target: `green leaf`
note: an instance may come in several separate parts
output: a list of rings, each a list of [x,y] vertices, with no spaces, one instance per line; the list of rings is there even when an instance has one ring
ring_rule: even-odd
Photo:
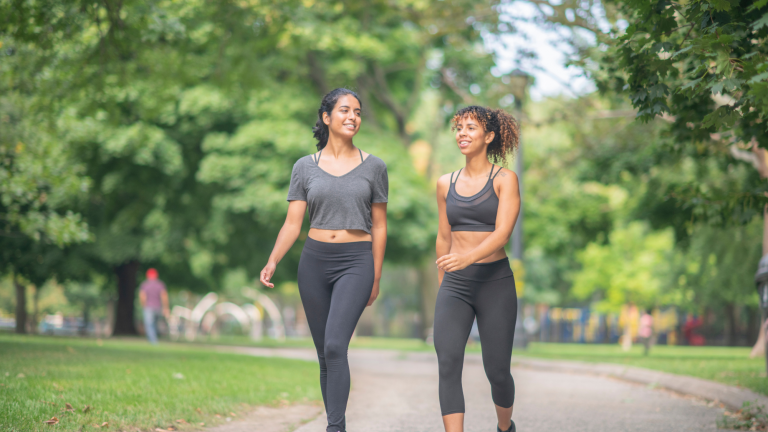
[[[760,81],[768,79],[768,72],[763,72],[763,73],[753,76],[747,83],[752,84],[760,82]]]
[[[702,80],[705,77],[701,77],[701,78],[696,79],[689,82],[685,85],[680,88],[680,90],[684,90],[689,88],[693,88],[699,84]]]
[[[752,11],[760,9],[768,4],[768,0],[758,0],[752,5],[747,9],[747,12],[752,12]]]
[[[768,13],[766,13],[758,20],[754,22],[751,26],[754,30],[758,30],[764,27],[768,27]]]
[[[670,57],[673,58],[674,58],[680,54],[684,53],[690,50],[694,47],[693,45],[689,45],[688,47],[681,49],[673,53],[674,54]]]

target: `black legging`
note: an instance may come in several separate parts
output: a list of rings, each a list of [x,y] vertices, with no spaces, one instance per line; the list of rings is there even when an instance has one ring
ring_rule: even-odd
[[[512,349],[517,311],[517,298],[514,279],[508,258],[493,262],[473,264],[465,269],[445,274],[436,301],[434,328],[434,342],[439,364],[439,394],[442,416],[465,412],[462,384],[462,372],[465,349],[475,316],[481,341],[483,365],[492,389],[492,398],[495,404],[503,408],[509,408],[514,404],[515,388],[510,370]]]
[[[327,243],[307,238],[299,263],[298,280],[300,295],[319,360],[321,389],[328,420],[327,432],[345,432],[345,412],[350,390],[350,376],[347,356],[348,346],[357,323],[371,295],[374,279],[374,268],[371,242]]]

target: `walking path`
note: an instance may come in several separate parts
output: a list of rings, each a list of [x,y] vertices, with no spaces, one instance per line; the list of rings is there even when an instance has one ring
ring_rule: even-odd
[[[716,423],[723,411],[719,404],[657,388],[665,374],[678,378],[689,378],[614,365],[590,365],[573,362],[555,362],[513,357],[512,373],[515,379],[517,398],[513,417],[520,431],[551,431],[588,432],[716,431]],[[352,389],[347,416],[347,424],[349,432],[442,432],[438,395],[437,361],[434,353],[406,353],[378,350],[350,350],[350,365],[352,369]],[[495,431],[495,418],[490,392],[479,355],[467,354],[463,379],[466,404],[466,432]],[[324,414],[316,407],[298,406],[290,414],[285,410],[285,424],[265,428],[264,415],[221,426],[215,432],[261,431],[276,432],[324,432],[326,423]],[[274,356],[316,361],[315,352],[310,349],[281,349],[234,347],[219,347],[223,350],[258,356]],[[651,378],[650,382],[640,379],[644,371]],[[614,377],[654,384],[639,384]],[[719,384],[692,378],[705,384]],[[300,423],[314,417],[311,421],[297,427]],[[733,391],[737,388],[722,386]]]

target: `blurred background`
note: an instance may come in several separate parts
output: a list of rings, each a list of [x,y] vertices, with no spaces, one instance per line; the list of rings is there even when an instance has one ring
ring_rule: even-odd
[[[753,278],[763,251],[765,188],[764,126],[754,130],[755,118],[734,117],[732,103],[765,81],[765,77],[722,84],[718,91],[687,83],[685,73],[697,70],[692,50],[680,74],[650,74],[672,61],[670,48],[634,45],[633,4],[586,1],[343,0],[131,1],[0,2],[0,328],[23,333],[105,336],[143,334],[137,289],[147,268],[156,268],[169,290],[173,316],[163,327],[168,338],[305,338],[309,336],[296,282],[297,262],[308,227],[277,269],[275,290],[263,290],[256,281],[285,217],[287,188],[293,162],[315,150],[311,131],[322,94],[336,87],[350,87],[362,97],[365,120],[354,144],[386,161],[390,178],[389,237],[380,297],[359,322],[356,335],[430,339],[437,285],[434,246],[437,225],[435,179],[464,165],[448,123],[456,109],[473,103],[506,109],[522,122],[522,150],[508,165],[522,176],[523,214],[510,249],[521,302],[520,338],[546,342],[612,343],[635,338],[642,311],[651,311],[657,344],[754,346],[762,320]],[[726,67],[763,72],[725,60]],[[631,50],[646,55],[627,65]],[[716,78],[730,73],[717,65]]]

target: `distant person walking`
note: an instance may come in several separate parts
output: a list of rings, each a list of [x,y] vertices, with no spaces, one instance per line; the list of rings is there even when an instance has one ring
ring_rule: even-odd
[[[651,314],[651,309],[646,309],[640,318],[638,334],[639,337],[644,346],[644,355],[647,356],[649,352],[652,341],[653,333],[653,317]]]
[[[507,158],[518,146],[519,126],[507,112],[472,105],[458,111],[452,121],[458,148],[465,157],[465,166],[457,172],[443,175],[437,182],[437,199],[439,215],[439,226],[436,244],[438,275],[440,286],[435,308],[434,342],[439,364],[439,396],[445,432],[463,432],[465,407],[462,384],[462,374],[465,347],[476,317],[484,367],[490,385],[500,432],[514,432],[516,428],[511,418],[516,390],[510,369],[517,310],[517,298],[514,278],[504,247],[508,243],[521,208],[517,174],[491,162],[504,164]]]
[[[158,279],[158,273],[156,269],[151,268],[146,271],[146,280],[140,285],[139,297],[143,312],[145,332],[151,344],[157,344],[157,319],[162,315],[167,320],[169,316],[169,303],[167,291],[164,283]]]
[[[327,432],[345,432],[345,414],[350,388],[350,375],[347,354],[349,342],[362,312],[375,301],[378,295],[387,234],[386,205],[388,198],[388,184],[387,167],[382,160],[355,147],[352,140],[361,126],[361,100],[352,90],[338,88],[325,95],[321,103],[314,131],[318,152],[301,158],[294,164],[287,199],[289,203],[287,216],[268,261],[260,276],[261,284],[273,289],[271,280],[277,265],[299,237],[305,213],[309,210],[310,228],[299,263],[298,274],[299,291],[319,360],[321,389],[327,415]]]

